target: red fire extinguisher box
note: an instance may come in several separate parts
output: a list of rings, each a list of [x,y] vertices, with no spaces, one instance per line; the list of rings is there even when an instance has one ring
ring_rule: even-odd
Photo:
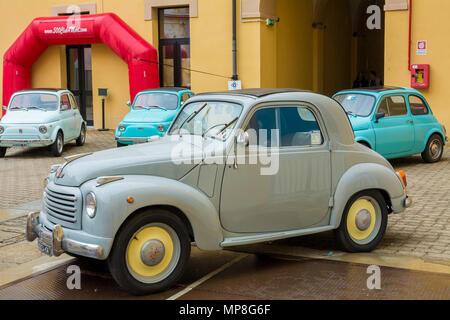
[[[413,88],[420,89],[424,89],[429,88],[430,72],[430,65],[428,64],[415,64],[417,65],[412,65],[411,70],[411,87]]]

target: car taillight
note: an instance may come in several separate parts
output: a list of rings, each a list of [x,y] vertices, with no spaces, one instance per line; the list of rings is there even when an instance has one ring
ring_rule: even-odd
[[[402,170],[400,170],[396,172],[398,176],[402,181],[405,187],[407,187],[407,180],[405,172]]]

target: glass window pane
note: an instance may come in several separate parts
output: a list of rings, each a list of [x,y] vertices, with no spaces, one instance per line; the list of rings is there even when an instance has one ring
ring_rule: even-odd
[[[190,62],[190,45],[182,45],[180,46],[181,68],[182,66],[181,73],[181,86],[187,88],[191,88],[191,83]]]
[[[384,113],[386,117],[389,117],[389,110],[387,100],[386,98],[381,101],[378,109],[378,113]]]
[[[69,90],[79,90],[79,65],[78,48],[69,48],[69,64],[68,68],[70,84]]]
[[[287,147],[292,146],[302,146],[321,145],[323,142],[323,137],[321,133],[320,128],[314,115],[309,109],[302,107],[282,107],[280,110],[280,126],[281,146]]]
[[[190,33],[189,18],[189,7],[183,8],[176,8],[164,9],[160,10],[160,16],[159,20],[160,24],[160,38],[163,39],[186,38],[189,38]]]
[[[255,144],[265,147],[278,146],[278,138],[276,134],[277,125],[276,116],[276,108],[266,108],[259,110],[254,114],[249,123],[247,131],[248,131],[251,138],[250,144],[254,145]],[[256,137],[257,141],[252,141],[252,137]]]
[[[409,101],[411,112],[412,114],[417,116],[418,115],[425,115],[429,114],[429,112],[428,108],[425,103],[420,97],[416,96],[411,96],[409,97]]]
[[[174,86],[174,46],[172,45],[167,45],[162,47],[163,67],[162,65],[163,75],[163,82],[162,86]]]
[[[392,96],[387,98],[390,116],[398,116],[405,115],[407,114],[407,110],[405,98],[402,96]]]

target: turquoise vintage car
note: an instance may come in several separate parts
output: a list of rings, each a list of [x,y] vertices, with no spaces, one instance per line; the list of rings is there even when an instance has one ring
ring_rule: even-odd
[[[185,88],[167,87],[157,89],[153,89],[140,92],[135,98],[133,104],[129,103],[127,105],[131,107],[130,111],[125,117],[119,125],[116,131],[116,139],[118,147],[135,144],[148,142],[149,138],[153,136],[161,136],[166,132],[175,116],[178,112],[181,106],[190,98],[195,95],[192,91]]]
[[[427,101],[419,91],[410,88],[394,87],[381,87],[377,88],[367,88],[341,91],[332,97],[343,106],[347,113],[355,133],[356,141],[376,151],[388,159],[420,154],[425,162],[430,163],[438,162],[442,156],[447,139],[445,127],[439,122],[433,114]]]
[[[45,182],[42,211],[29,213],[26,232],[28,241],[38,239],[38,249],[47,254],[57,256],[65,253],[107,261],[112,277],[124,288],[135,294],[145,294],[170,288],[177,282],[187,268],[192,242],[201,250],[218,250],[335,230],[336,237],[343,249],[352,252],[364,252],[374,250],[382,239],[388,222],[388,215],[402,213],[413,203],[407,195],[405,172],[395,172],[390,163],[380,155],[356,142],[347,115],[337,102],[323,95],[291,89],[248,89],[243,91],[201,94],[190,99],[178,114],[166,135],[148,143],[71,157],[63,164],[54,166]]]
[[[80,113],[75,99],[73,95],[70,91],[63,89],[35,89],[17,92],[13,95],[10,100],[9,106],[4,108],[7,112],[0,122],[0,157],[4,157],[8,148],[16,146],[25,147],[42,147],[49,146],[53,155],[59,157],[63,152],[64,144],[76,139],[77,146],[81,146],[85,143],[86,137],[86,123],[83,119]]]

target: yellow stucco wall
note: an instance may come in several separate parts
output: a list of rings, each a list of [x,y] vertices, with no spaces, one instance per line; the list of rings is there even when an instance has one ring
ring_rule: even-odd
[[[430,64],[431,70],[430,89],[420,90],[428,100],[434,113],[440,121],[450,128],[450,109],[448,105],[448,94],[450,63],[450,44],[448,40],[448,30],[450,30],[450,21],[447,16],[450,11],[450,0],[415,0],[413,8],[412,43],[412,64]],[[408,11],[391,11],[386,13],[386,27],[385,80],[386,84],[393,85],[410,86],[410,73],[407,68],[408,64]],[[416,49],[418,40],[428,40],[428,54],[424,56],[417,56]]]

